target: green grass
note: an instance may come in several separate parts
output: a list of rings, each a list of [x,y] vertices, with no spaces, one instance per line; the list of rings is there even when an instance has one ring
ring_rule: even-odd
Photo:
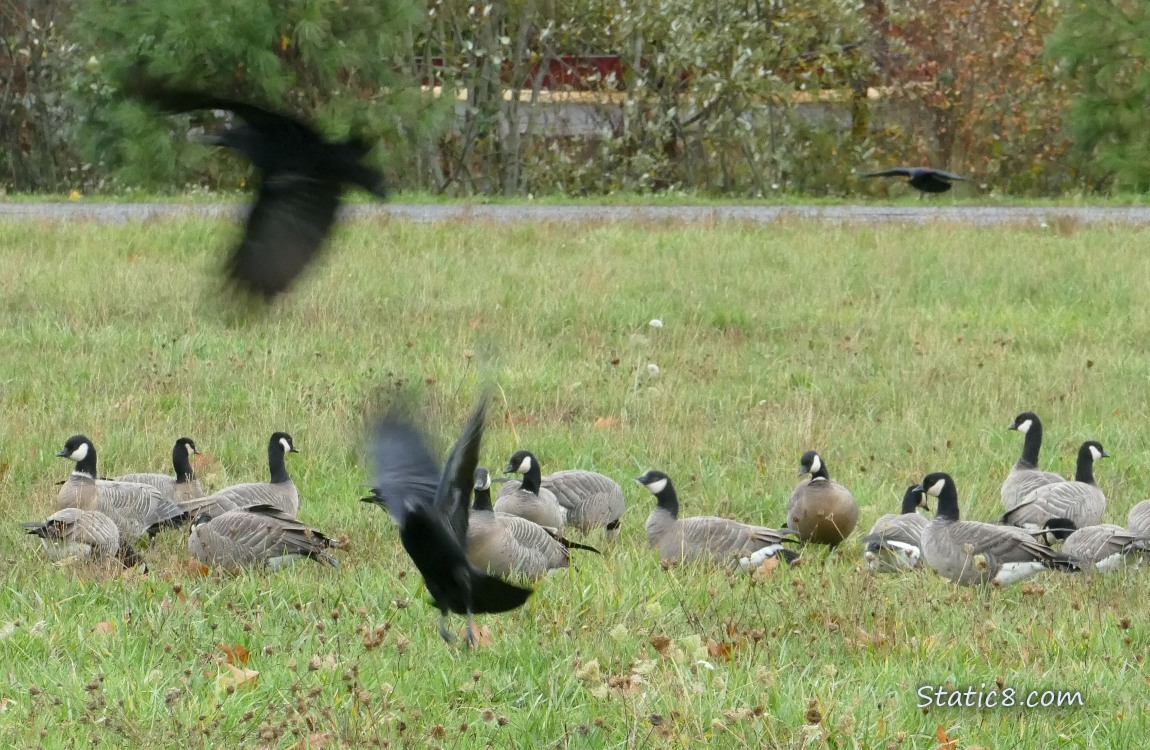
[[[1150,264],[1144,231],[1119,228],[979,229],[952,225],[839,227],[812,224],[534,224],[359,222],[340,229],[325,263],[269,314],[243,320],[214,294],[216,269],[235,228],[224,222],[184,219],[131,225],[0,223],[0,729],[2,747],[384,747],[613,748],[633,747],[934,748],[939,725],[964,748],[1138,747],[1150,730],[1143,707],[1150,613],[1144,572],[1089,579],[1055,574],[984,596],[929,575],[875,576],[864,570],[857,541],[879,514],[895,509],[907,484],[936,469],[954,474],[967,517],[990,519],[999,512],[998,488],[1022,444],[1006,427],[1017,412],[1033,408],[1047,421],[1044,468],[1069,473],[1080,441],[1097,437],[1112,455],[1096,470],[1115,522],[1150,492],[1146,374],[1150,368]],[[362,504],[364,406],[401,386],[424,394],[431,432],[447,446],[487,380],[498,385],[483,461],[498,470],[516,447],[531,447],[547,469],[590,467],[618,478],[630,501],[620,542],[541,582],[525,609],[481,619],[493,641],[473,654],[440,642],[427,598],[386,514]],[[288,461],[303,498],[300,518],[350,542],[338,572],[307,563],[282,572],[203,576],[188,566],[184,534],[164,533],[145,551],[153,571],[146,577],[50,564],[17,522],[48,516],[68,465],[53,456],[71,433],[86,432],[99,448],[101,474],[166,469],[172,440],[186,433],[207,453],[197,471],[211,487],[266,477],[266,437],[279,428],[291,432],[302,452]],[[653,499],[630,480],[645,468],[662,468],[675,478],[687,514],[719,514],[777,526],[804,450],[815,447],[863,505],[860,531],[836,553],[811,549],[800,566],[757,579],[704,569],[661,570],[642,532]],[[919,686],[994,684],[1016,688],[1081,690],[1086,706],[1072,709],[917,708]],[[219,644],[245,646],[258,679],[229,690]]]

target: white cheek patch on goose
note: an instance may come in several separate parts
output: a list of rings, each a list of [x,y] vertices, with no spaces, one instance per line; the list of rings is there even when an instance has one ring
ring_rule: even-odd
[[[279,442],[280,442],[286,454],[292,452],[292,446],[290,442],[285,438],[281,438]]]
[[[665,489],[667,485],[667,479],[662,478],[653,481],[645,485],[651,493],[657,495]]]
[[[77,462],[83,461],[88,455],[89,451],[89,447],[87,443],[82,443],[67,457],[70,459]]]
[[[810,472],[808,473],[814,474],[818,473],[821,469],[822,465],[820,457],[816,454],[813,458],[811,463]]]
[[[525,474],[531,470],[532,466],[532,461],[530,456],[525,456],[522,460],[518,468],[518,473]]]
[[[935,497],[939,497],[945,484],[945,480],[939,479],[926,490],[927,494]]]
[[[196,449],[190,444],[186,444],[185,447],[187,452],[190,457],[196,453]]]
[[[1102,452],[1095,446],[1090,446],[1089,449],[1091,456],[1096,461],[1102,458]]]
[[[1024,434],[1028,433],[1028,432],[1032,425],[1032,420],[1028,419],[1018,424],[1016,430]]]

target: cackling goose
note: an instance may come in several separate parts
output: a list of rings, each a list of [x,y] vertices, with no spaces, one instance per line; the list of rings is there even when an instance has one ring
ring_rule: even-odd
[[[648,542],[659,551],[660,561],[664,566],[703,559],[733,568],[753,569],[770,557],[780,556],[789,563],[797,559],[798,554],[781,546],[785,537],[793,535],[792,531],[750,525],[718,517],[703,516],[679,518],[679,503],[676,491],[670,477],[661,471],[650,470],[635,479],[655,496],[656,504],[645,523]]]
[[[232,571],[263,564],[274,570],[300,559],[307,558],[332,567],[338,567],[338,561],[324,551],[336,545],[329,538],[317,530],[302,523],[276,506],[260,504],[231,510],[214,517],[206,513],[201,514],[193,521],[189,537],[189,550],[193,557],[205,565]]]
[[[830,480],[825,463],[817,452],[809,450],[801,458],[799,476],[810,474],[809,478],[803,479],[794,489],[787,504],[787,527],[795,531],[801,541],[836,546],[851,534],[858,523],[859,507],[854,497],[847,488]]]
[[[1093,465],[1096,460],[1109,456],[1097,441],[1087,441],[1080,447],[1074,481],[1065,481],[1042,485],[1034,489],[1018,504],[1000,518],[998,522],[1028,529],[1038,529],[1044,527],[1049,520],[1057,518],[1068,519],[1078,528],[1099,524],[1106,507],[1106,497],[1094,480]]]
[[[602,527],[607,540],[613,540],[618,537],[622,516],[625,510],[625,500],[622,488],[616,481],[600,473],[578,469],[560,471],[541,477],[539,485],[543,489],[552,492],[560,505],[566,509],[566,524],[586,533]],[[526,474],[530,472],[537,474],[541,471],[534,455],[526,451],[520,451],[512,456],[505,471]],[[500,489],[497,495],[497,503],[502,496],[515,493],[522,484],[517,480],[508,480]],[[526,461],[529,471],[517,471]]]
[[[920,485],[926,494],[937,499],[936,517],[922,530],[922,552],[927,564],[945,578],[961,585],[1008,585],[1036,574],[1045,568],[1076,572],[1080,567],[1070,556],[1053,550],[1034,539],[1032,535],[1020,529],[974,521],[960,521],[957,492],[953,479],[946,473],[939,472],[928,475]]]
[[[1150,538],[1114,524],[1101,524],[1080,528],[1068,536],[1063,543],[1062,551],[1079,561],[1085,570],[1096,569],[1104,572],[1119,568],[1125,561],[1140,562],[1150,559]]]
[[[1066,481],[1063,477],[1055,473],[1043,471],[1038,468],[1038,463],[1043,434],[1042,422],[1034,412],[1023,412],[1018,415],[1008,429],[1020,432],[1024,435],[1024,443],[1021,456],[1012,468],[1002,485],[1000,493],[1004,509],[1009,512],[1020,503],[1032,491],[1043,485]]]
[[[870,570],[890,572],[918,567],[921,560],[921,532],[930,521],[916,512],[918,508],[928,508],[925,499],[925,494],[920,486],[915,485],[908,488],[902,501],[901,514],[886,514],[878,519],[867,536],[863,538],[864,550],[864,560]]]
[[[114,481],[139,483],[155,487],[169,500],[188,512],[199,511],[198,504],[192,502],[204,497],[202,489],[195,477],[191,462],[194,455],[198,455],[195,443],[190,438],[182,437],[175,442],[172,452],[172,461],[174,476],[156,473],[136,473],[116,477]]]
[[[97,454],[93,442],[84,435],[74,435],[67,440],[64,448],[55,455],[74,461],[76,466],[59,490],[57,501],[57,509],[76,508],[87,511],[99,511],[113,521],[119,531],[121,544],[129,545],[146,535],[154,535],[161,527],[177,525],[186,519],[186,514],[153,487],[137,483],[97,480]]]
[[[136,552],[128,545],[121,545],[119,532],[114,522],[106,515],[98,511],[89,511],[76,508],[65,508],[56,512],[43,522],[29,522],[21,524],[27,533],[39,537],[49,558],[55,562],[71,558],[86,560],[96,560],[118,557],[125,566],[132,567],[142,562]]]
[[[299,506],[298,490],[287,471],[285,457],[286,453],[298,453],[291,436],[283,432],[274,432],[268,443],[268,463],[270,475],[270,482],[245,483],[228,486],[195,502],[200,512],[205,512],[212,516],[218,516],[235,509],[257,505],[271,505],[294,517],[298,514]]]
[[[1133,532],[1141,536],[1150,536],[1150,499],[1137,503],[1130,511],[1128,515],[1128,528]]]
[[[533,455],[526,451],[518,451],[512,456],[504,470],[505,474],[517,473],[523,476],[522,482],[507,482],[497,495],[494,507],[495,511],[518,516],[561,532],[567,521],[570,508],[564,506],[552,491],[542,486],[541,472],[537,461]]]

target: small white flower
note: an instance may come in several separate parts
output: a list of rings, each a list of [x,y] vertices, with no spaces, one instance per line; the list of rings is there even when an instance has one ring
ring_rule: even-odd
[[[648,325],[652,328],[659,329],[663,328],[664,326],[663,322],[659,319],[656,318],[649,321]]]
[[[660,370],[657,364],[653,363],[649,363],[647,366],[647,370],[650,375],[654,376],[659,374]]]

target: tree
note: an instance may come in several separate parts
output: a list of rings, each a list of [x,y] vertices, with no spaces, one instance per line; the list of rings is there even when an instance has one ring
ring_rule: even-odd
[[[1075,139],[1075,148],[1090,159],[1091,167],[1100,178],[1112,177],[1119,188],[1144,192],[1150,189],[1150,73],[1150,15],[1143,0],[1078,0],[1065,10],[1055,31],[1048,39],[1047,53],[1063,74],[1078,83],[1069,114],[1069,123]]]
[[[185,133],[214,119],[210,113],[181,118],[160,118],[140,105],[116,96],[116,84],[130,67],[142,62],[149,72],[224,96],[252,101],[310,119],[329,137],[342,137],[353,131],[381,141],[376,155],[395,167],[418,160],[445,119],[446,107],[426,97],[403,75],[404,53],[410,46],[411,26],[422,21],[422,10],[413,0],[276,0],[266,3],[235,3],[228,0],[125,2],[86,0],[69,30],[92,57],[92,72],[79,80],[74,93],[86,103],[80,135],[93,160],[124,184],[169,189],[200,182],[212,187],[238,185],[242,180],[239,161],[225,161],[215,150],[189,144]]]

